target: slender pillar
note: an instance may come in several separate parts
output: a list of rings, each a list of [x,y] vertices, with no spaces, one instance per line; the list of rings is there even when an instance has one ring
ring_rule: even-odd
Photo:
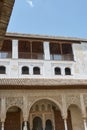
[[[84,126],[85,130],[87,130],[87,128],[86,119],[83,119],[84,123]]]
[[[1,125],[1,130],[4,130],[4,122],[2,122]]]
[[[18,40],[12,40],[12,58],[15,59],[16,58],[17,60],[18,56]]]
[[[67,119],[64,119],[64,124],[65,130],[68,130]]]
[[[43,130],[45,130],[45,116],[43,112],[43,121],[42,119],[43,123]]]
[[[28,130],[27,121],[24,121],[24,123],[23,130]]]
[[[49,46],[49,42],[45,42],[43,43],[44,49],[44,59],[46,60],[50,60],[50,51]]]

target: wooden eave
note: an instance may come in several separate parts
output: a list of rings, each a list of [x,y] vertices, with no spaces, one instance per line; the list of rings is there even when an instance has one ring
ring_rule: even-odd
[[[1,44],[4,38],[7,28],[10,18],[12,11],[14,3],[14,0],[0,0],[0,44]]]
[[[76,43],[87,42],[87,39],[78,38],[70,37],[61,37],[55,36],[41,35],[35,35],[27,34],[13,33],[6,33],[5,38],[6,39],[11,39],[24,40],[31,41],[29,40],[34,41],[40,41],[44,42],[42,41],[56,42],[65,42],[68,43],[66,42],[71,43]]]
[[[64,86],[66,85],[54,86],[39,86],[35,85],[37,86],[34,86],[30,85],[32,86],[24,85],[0,85],[0,90],[55,90],[66,89],[64,90],[71,89],[75,89],[73,90],[80,89],[87,89],[87,85],[70,85]]]

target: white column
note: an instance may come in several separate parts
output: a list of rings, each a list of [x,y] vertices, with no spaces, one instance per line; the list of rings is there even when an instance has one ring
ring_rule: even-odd
[[[12,58],[16,58],[17,60],[18,56],[18,40],[12,40]]]
[[[87,130],[86,119],[82,119],[84,120],[84,126],[85,130]]]
[[[28,130],[27,127],[27,121],[24,121],[24,123],[23,130]]]
[[[42,122],[43,120],[43,130],[45,130],[45,114],[43,112]]]
[[[67,121],[67,119],[64,119],[64,124],[65,130],[68,130]]]
[[[2,122],[1,126],[1,130],[4,130],[4,122]]]
[[[45,42],[43,43],[44,49],[44,59],[46,60],[50,60],[50,53],[49,42]]]

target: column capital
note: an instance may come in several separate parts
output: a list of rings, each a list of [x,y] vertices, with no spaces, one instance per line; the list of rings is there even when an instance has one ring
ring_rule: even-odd
[[[87,118],[87,116],[84,114],[82,114],[83,121],[84,120],[86,120]]]
[[[28,116],[26,115],[24,116],[23,117],[23,121],[26,122],[28,121]]]
[[[63,113],[62,116],[63,120],[66,120],[67,118],[67,111]]]

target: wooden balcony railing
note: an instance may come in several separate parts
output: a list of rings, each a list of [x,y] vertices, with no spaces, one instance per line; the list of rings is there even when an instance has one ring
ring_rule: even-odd
[[[61,55],[55,54],[51,54],[50,57],[51,60],[55,60],[64,61],[70,61],[74,60],[73,55],[71,54],[65,54]]]
[[[0,59],[7,58],[12,58],[12,52],[0,52]]]
[[[40,53],[31,53],[23,52],[19,52],[18,57],[18,58],[29,59],[44,59],[44,54]]]

